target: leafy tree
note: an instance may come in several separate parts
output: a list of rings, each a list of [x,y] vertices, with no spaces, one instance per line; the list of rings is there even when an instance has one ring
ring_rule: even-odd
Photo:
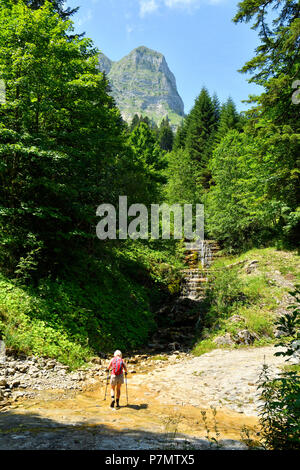
[[[6,103],[0,106],[0,174],[1,184],[0,207],[0,239],[1,262],[12,274],[21,259],[39,255],[45,270],[52,269],[74,257],[78,250],[91,249],[95,235],[95,209],[102,202],[116,202],[117,188],[121,181],[115,182],[115,174],[120,176],[119,167],[126,155],[123,139],[123,126],[120,114],[107,92],[107,81],[97,69],[97,51],[92,48],[91,40],[75,37],[71,40],[67,35],[73,31],[71,23],[64,21],[54,13],[53,6],[49,3],[36,10],[25,7],[23,2],[11,2],[0,0],[0,74],[6,85]]]
[[[205,198],[207,227],[211,236],[216,238],[229,248],[239,249],[255,242],[259,244],[275,233],[282,207],[266,197],[266,182],[273,166],[274,158],[273,153],[275,149],[271,146],[263,145],[261,141],[246,134],[240,134],[235,130],[229,132],[215,150],[210,165],[214,184]]]
[[[263,446],[270,450],[296,450],[299,448],[300,436],[300,377],[296,370],[290,370],[291,366],[278,375],[274,378],[270,378],[267,365],[264,368],[259,385],[261,396],[263,403],[260,408],[260,421],[262,429],[261,437]],[[300,310],[299,306],[300,294],[299,287],[292,294],[294,298],[295,304],[289,307],[291,311],[282,316],[277,322],[277,327],[282,335],[276,346],[280,346],[283,350],[274,354],[287,357],[287,361],[293,355],[299,355],[300,349]]]

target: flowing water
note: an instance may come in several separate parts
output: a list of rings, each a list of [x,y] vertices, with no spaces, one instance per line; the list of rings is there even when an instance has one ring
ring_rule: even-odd
[[[4,341],[0,340],[0,362],[4,363],[6,360],[6,349]]]

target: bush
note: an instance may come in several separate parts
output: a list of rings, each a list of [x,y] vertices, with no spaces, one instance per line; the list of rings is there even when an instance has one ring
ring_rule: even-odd
[[[262,438],[264,447],[273,450],[295,450],[299,449],[300,443],[300,381],[299,372],[294,370],[285,370],[274,379],[270,379],[267,366],[264,367],[259,386],[263,403],[260,412],[260,420],[262,428]],[[299,306],[300,290],[296,289],[292,294],[297,302],[292,308],[292,312],[281,317],[277,323],[279,329],[285,336],[278,342],[277,346],[285,347],[284,351],[275,353],[275,355],[282,355],[287,357],[300,352],[300,310]]]
[[[232,312],[236,310],[236,305],[242,303],[245,299],[245,295],[243,292],[243,282],[238,276],[238,268],[232,267],[229,269],[224,265],[218,265],[218,269],[212,273],[212,277],[209,281],[209,287],[207,295],[207,300],[211,307],[212,313],[216,314],[219,317],[227,318]]]

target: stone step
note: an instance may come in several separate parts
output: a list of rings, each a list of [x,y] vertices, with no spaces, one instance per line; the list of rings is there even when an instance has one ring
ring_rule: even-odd
[[[188,289],[187,292],[203,292],[207,289],[206,288],[200,287],[193,287],[195,288]]]

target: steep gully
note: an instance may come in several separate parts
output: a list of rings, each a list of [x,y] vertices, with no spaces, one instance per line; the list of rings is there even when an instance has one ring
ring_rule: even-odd
[[[170,303],[163,306],[157,314],[157,321],[160,327],[153,337],[152,341],[149,345],[153,350],[158,352],[171,350],[189,351],[195,338],[195,329],[204,312],[201,303],[205,296],[205,290],[207,289],[208,273],[212,263],[219,255],[220,248],[216,241],[210,240],[206,240],[195,243],[186,243],[185,252],[185,261],[186,267],[182,272],[182,279],[180,295]]]
[[[242,449],[246,447],[240,440],[242,426],[257,428],[257,408],[259,403],[255,383],[265,357],[275,372],[282,360],[274,357],[272,348],[229,350],[219,349],[198,357],[188,355],[188,347],[194,336],[195,323],[201,313],[200,308],[207,280],[207,272],[213,259],[218,256],[218,246],[214,241],[187,247],[186,256],[187,267],[183,273],[183,288],[180,297],[172,307],[161,313],[173,326],[161,329],[146,352],[128,358],[129,371],[128,378],[129,403],[126,407],[125,385],[121,399],[121,409],[116,411],[109,408],[109,396],[104,402],[106,359],[98,359],[88,372],[78,371],[78,378],[72,390],[64,388],[61,381],[55,386],[44,387],[25,398],[20,397],[4,408],[0,414],[0,449],[157,449],[166,448],[189,449],[207,449],[214,446],[207,437],[207,427],[214,437],[217,427],[219,444],[225,449]],[[58,364],[53,369],[65,375]],[[207,426],[203,423],[203,413],[207,415]],[[211,405],[218,411],[215,419]]]

